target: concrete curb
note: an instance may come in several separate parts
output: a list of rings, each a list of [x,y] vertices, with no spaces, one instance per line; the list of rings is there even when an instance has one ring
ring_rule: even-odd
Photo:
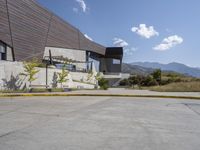
[[[53,96],[95,96],[112,97],[139,97],[143,98],[141,97],[148,98],[170,98],[181,99],[185,99],[200,100],[200,97],[184,96],[179,96],[157,95],[134,95],[118,94],[80,94],[64,93],[18,93],[14,94],[0,94],[0,98],[3,97],[36,97]]]

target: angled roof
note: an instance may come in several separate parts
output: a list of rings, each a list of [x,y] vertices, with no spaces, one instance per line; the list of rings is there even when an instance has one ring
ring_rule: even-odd
[[[50,11],[43,7],[35,0],[0,0],[0,40],[9,45],[13,47],[14,53],[16,60],[22,60],[30,59],[30,56],[37,56],[42,59],[43,53],[46,46],[66,48],[75,49],[87,50],[93,52],[103,55],[106,53],[106,48],[103,46],[87,39],[79,30]]]

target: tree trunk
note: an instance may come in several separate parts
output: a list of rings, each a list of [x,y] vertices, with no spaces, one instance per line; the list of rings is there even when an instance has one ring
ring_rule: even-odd
[[[32,82],[30,80],[29,85],[29,90],[31,87]]]

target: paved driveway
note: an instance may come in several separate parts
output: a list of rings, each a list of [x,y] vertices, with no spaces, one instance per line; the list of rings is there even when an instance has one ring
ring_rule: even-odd
[[[33,97],[29,98],[0,98],[0,150],[200,150],[200,101],[192,101],[182,100],[141,98],[99,97]]]

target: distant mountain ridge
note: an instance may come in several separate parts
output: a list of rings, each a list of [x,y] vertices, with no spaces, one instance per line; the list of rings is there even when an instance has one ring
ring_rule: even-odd
[[[161,69],[163,71],[172,71],[187,75],[195,77],[200,77],[200,70],[199,68],[191,67],[188,66],[180,63],[174,62],[167,64],[163,64],[155,62],[132,62],[134,63],[130,63],[129,65],[134,66],[138,66],[146,68],[157,69]]]
[[[138,75],[147,75],[153,72],[155,69],[143,67],[141,66],[129,64],[123,63],[122,66],[122,72],[124,73],[128,73]]]

